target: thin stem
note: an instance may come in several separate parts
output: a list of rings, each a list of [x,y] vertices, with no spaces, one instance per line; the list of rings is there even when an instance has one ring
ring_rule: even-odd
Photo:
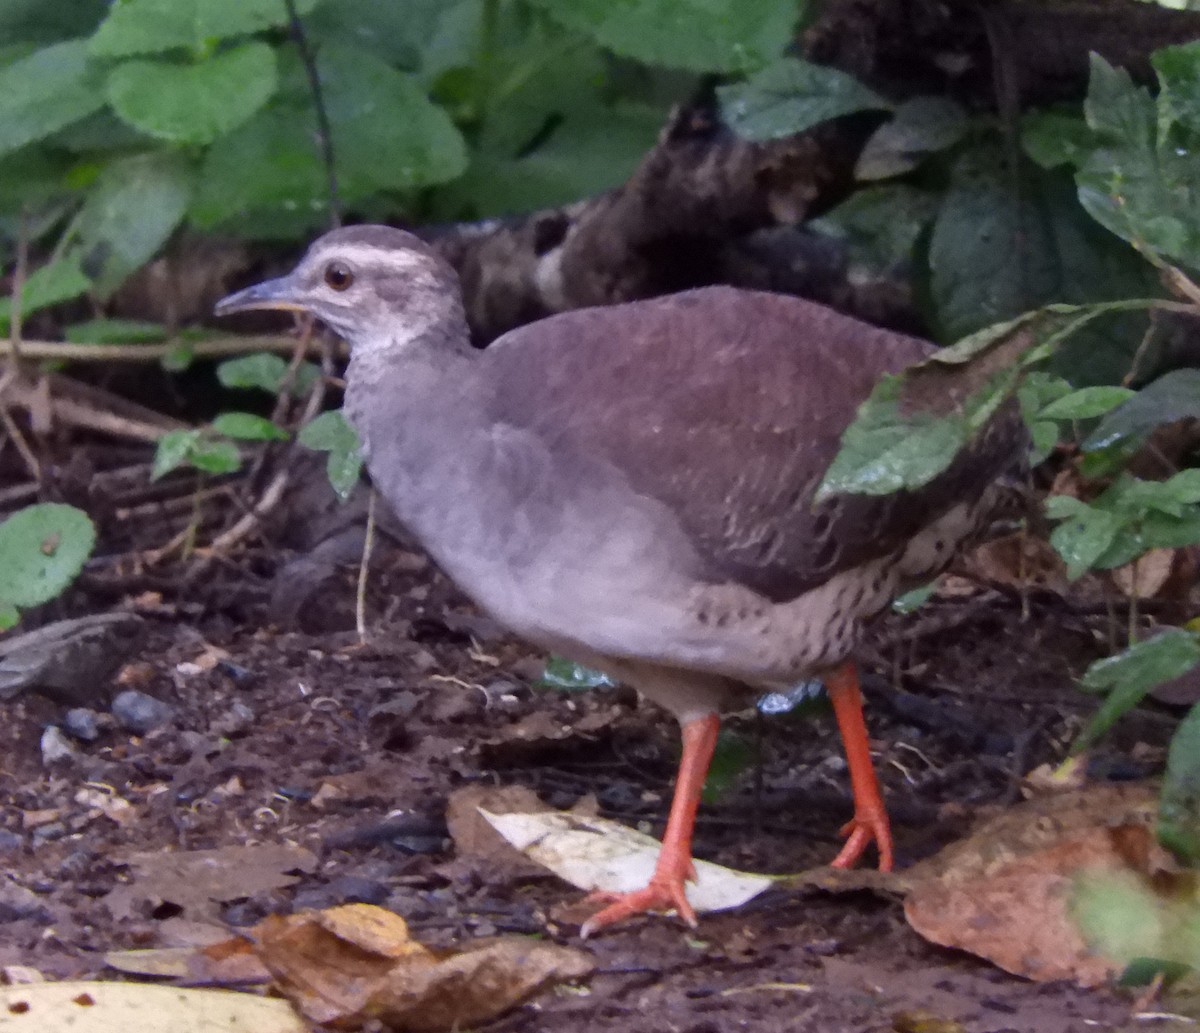
[[[295,0],[284,0],[289,19],[290,30],[306,74],[312,95],[317,125],[317,135],[326,174],[330,211],[331,228],[338,228],[342,223],[342,214],[331,127],[314,55],[295,5]]]
[[[377,493],[373,485],[369,493],[366,529],[359,573],[356,596],[356,626],[360,643],[365,644],[367,640],[366,619],[366,600],[367,580],[370,558],[373,548],[375,525],[375,509]]]

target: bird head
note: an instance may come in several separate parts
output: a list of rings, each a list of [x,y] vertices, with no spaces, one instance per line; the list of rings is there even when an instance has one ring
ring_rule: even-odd
[[[424,334],[449,320],[462,321],[458,280],[452,268],[424,242],[408,232],[384,226],[366,225],[334,230],[317,239],[290,273],[231,294],[218,302],[214,309],[218,316],[254,309],[277,309],[310,312],[347,340],[354,349],[388,347]]]

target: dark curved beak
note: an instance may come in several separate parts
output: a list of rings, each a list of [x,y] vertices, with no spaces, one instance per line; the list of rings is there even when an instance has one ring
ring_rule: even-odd
[[[262,282],[234,293],[218,301],[214,307],[215,314],[221,316],[244,311],[259,309],[270,309],[308,312],[309,308],[303,299],[303,293],[290,274],[279,278]]]

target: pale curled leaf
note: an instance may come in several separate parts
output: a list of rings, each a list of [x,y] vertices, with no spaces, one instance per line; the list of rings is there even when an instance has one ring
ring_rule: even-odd
[[[530,858],[580,889],[627,893],[647,886],[662,845],[654,839],[620,824],[598,817],[587,817],[558,812],[527,814],[495,814],[480,812],[506,840]],[[699,913],[739,907],[773,884],[774,878],[737,871],[700,860],[695,861],[697,880],[686,885],[687,899]]]
[[[218,1033],[307,1033],[308,1027],[286,1001],[246,993],[141,984],[89,981],[68,981],[0,987],[0,1028],[6,1033],[42,1033],[70,1030],[74,1033]]]

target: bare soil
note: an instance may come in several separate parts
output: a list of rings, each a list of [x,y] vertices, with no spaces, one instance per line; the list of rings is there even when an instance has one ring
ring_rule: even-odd
[[[571,692],[537,685],[543,659],[481,619],[420,555],[390,547],[379,552],[371,587],[372,640],[363,646],[349,627],[354,590],[352,570],[305,609],[305,624],[336,629],[308,634],[263,626],[254,605],[230,605],[193,625],[165,606],[151,608],[149,635],[122,671],[121,681],[173,705],[173,721],[139,737],[102,718],[101,736],[70,759],[47,766],[39,745],[45,726],[63,719],[64,707],[29,693],[1,706],[0,851],[12,886],[31,891],[36,908],[0,906],[0,965],[31,965],[52,978],[106,976],[105,951],[178,942],[198,921],[243,928],[268,914],[362,899],[404,914],[417,936],[438,945],[504,931],[578,942],[569,904],[581,895],[550,876],[498,872],[456,853],[443,821],[448,797],[465,784],[525,784],[554,806],[569,806],[591,793],[604,814],[661,832],[677,751],[677,730],[668,719],[621,687]],[[835,895],[771,892],[741,910],[705,917],[695,932],[666,917],[640,920],[586,942],[599,967],[586,984],[546,993],[488,1027],[498,1031],[680,1031],[940,1031],[1053,1033],[1156,1028],[1132,1017],[1129,995],[1023,982],[969,956],[930,946],[906,925],[899,905],[866,893]],[[1023,773],[1060,756],[1092,703],[1073,688],[1071,679],[1097,652],[1096,620],[1054,597],[1034,598],[1027,619],[1015,597],[985,591],[935,602],[910,618],[891,618],[883,631],[895,641],[872,652],[866,682],[877,762],[892,812],[901,866],[964,834],[972,820],[1017,800]],[[697,855],[751,871],[793,872],[828,861],[852,806],[832,718],[808,713],[761,719],[750,711],[727,723],[758,755],[700,815]],[[196,914],[169,898],[115,907],[109,894],[134,878],[128,859],[143,852],[235,847],[255,843],[296,843],[312,849],[320,860],[290,886],[236,898]],[[1124,728],[1125,743],[1163,743],[1171,722],[1151,715]],[[1097,761],[1110,778],[1144,774],[1118,743]],[[101,815],[88,792],[118,796],[132,805],[122,822]],[[236,600],[243,573],[222,567],[228,598]]]

